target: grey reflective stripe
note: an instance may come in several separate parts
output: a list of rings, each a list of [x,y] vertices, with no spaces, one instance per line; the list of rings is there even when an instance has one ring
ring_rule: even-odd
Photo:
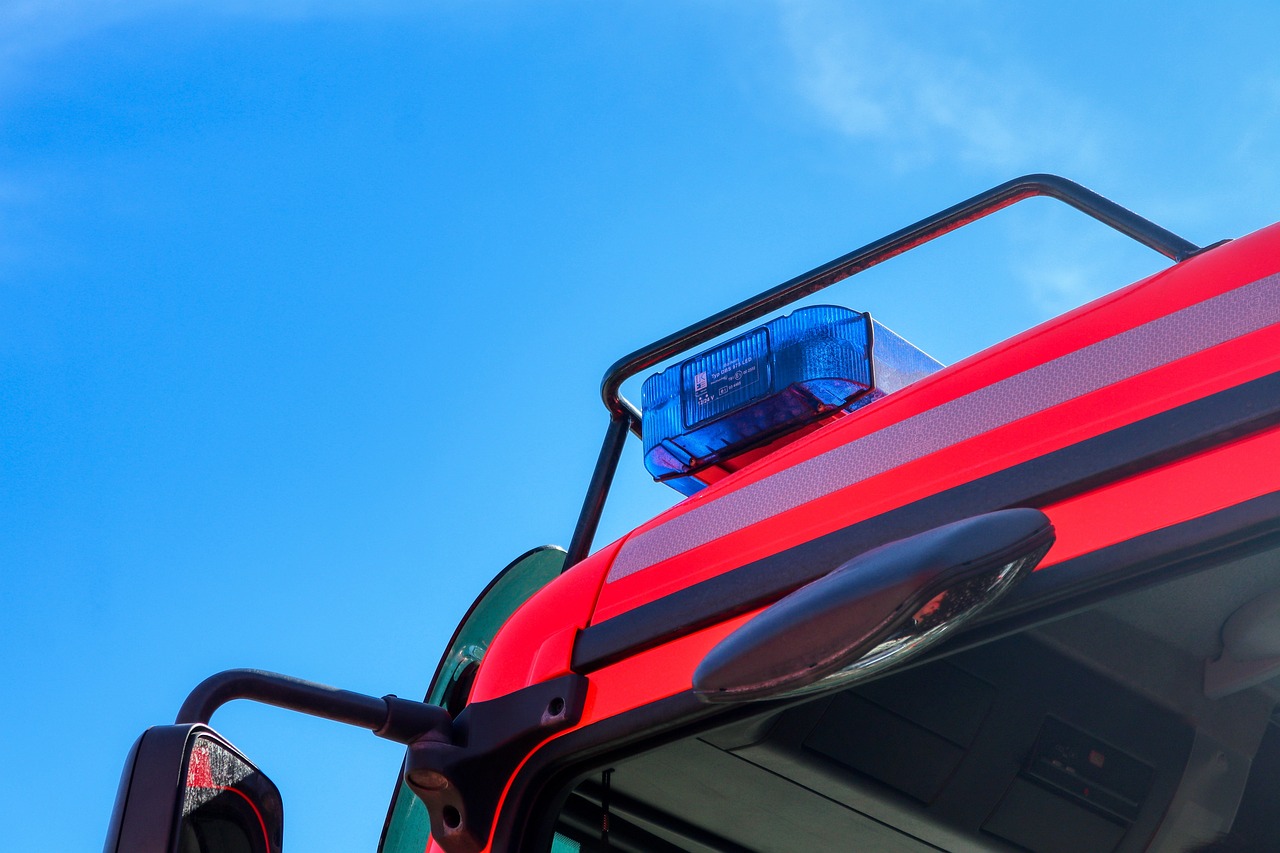
[[[1280,274],[1275,274],[1144,324],[976,390],[785,469],[690,510],[625,541],[606,579],[613,581],[826,495],[1009,423],[1265,327],[1280,321]]]

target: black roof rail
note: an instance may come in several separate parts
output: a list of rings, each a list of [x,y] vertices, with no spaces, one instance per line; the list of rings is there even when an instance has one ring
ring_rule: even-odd
[[[1032,174],[1015,178],[778,285],[633,352],[614,363],[605,373],[600,392],[610,416],[610,423],[566,557],[565,570],[583,559],[589,552],[628,431],[641,435],[641,412],[620,393],[623,381],[683,352],[956,229],[1027,198],[1043,196],[1058,199],[1178,263],[1199,252],[1202,248],[1071,180],[1052,174]]]

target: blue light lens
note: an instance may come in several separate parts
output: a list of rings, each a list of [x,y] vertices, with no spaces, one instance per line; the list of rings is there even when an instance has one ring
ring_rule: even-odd
[[[843,409],[849,411],[903,387],[940,368],[941,364],[863,313],[836,306],[817,306],[801,309],[760,326],[713,349],[690,358],[646,380],[641,391],[645,463],[651,474],[689,495],[703,484],[686,475]]]

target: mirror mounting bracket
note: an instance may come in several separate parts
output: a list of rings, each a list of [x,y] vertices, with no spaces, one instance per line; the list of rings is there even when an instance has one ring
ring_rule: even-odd
[[[497,698],[468,704],[454,723],[452,740],[425,735],[410,743],[405,763],[405,781],[429,809],[432,837],[446,853],[477,853],[485,848],[507,782],[530,752],[546,738],[579,722],[586,699],[587,678],[571,673]]]
[[[453,720],[445,708],[388,695],[378,698],[270,672],[248,669],[223,671],[202,681],[189,695],[177,715],[177,724],[208,724],[213,712],[231,700],[247,699],[371,730],[377,736],[408,745],[404,780],[428,807],[433,837],[446,853],[476,853],[484,848],[507,781],[530,752],[544,739],[580,721],[587,693],[587,678],[572,673],[489,700],[469,704]]]

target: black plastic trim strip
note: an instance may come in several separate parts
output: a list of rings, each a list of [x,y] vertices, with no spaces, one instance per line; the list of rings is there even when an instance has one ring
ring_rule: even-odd
[[[698,583],[582,630],[575,645],[571,667],[582,674],[762,605],[822,576],[865,550],[944,524],[982,513],[1018,506],[1041,507],[1264,429],[1280,423],[1280,373],[1273,373],[938,493]]]
[[[1059,563],[1046,571],[1032,573],[990,613],[979,618],[960,640],[965,648],[1018,632],[1038,623],[1067,616],[1107,599],[1203,570],[1210,565],[1240,559],[1267,548],[1280,547],[1280,490],[1253,498],[1224,509],[1124,541]],[[948,652],[959,650],[948,646]]]
[[[1084,608],[1104,598],[1136,591],[1280,544],[1280,492],[1275,492],[1066,561],[1047,572],[1034,574],[1010,595],[991,617],[910,664],[920,665],[1005,636]],[[573,783],[595,769],[633,754],[640,745],[647,749],[716,726],[772,712],[813,698],[746,703],[719,709],[698,700],[692,691],[685,691],[567,733],[545,744],[531,755],[512,782],[495,833],[493,850],[545,853],[554,820]]]

